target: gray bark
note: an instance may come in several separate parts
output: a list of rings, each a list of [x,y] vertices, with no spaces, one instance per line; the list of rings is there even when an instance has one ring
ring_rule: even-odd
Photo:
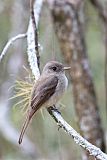
[[[88,141],[102,149],[103,151],[105,150],[104,139],[104,135],[103,130],[101,125],[101,121],[97,102],[95,90],[93,82],[90,68],[88,60],[87,51],[85,40],[84,29],[84,15],[83,11],[84,5],[84,1],[78,0],[80,1],[58,0],[54,0],[50,3],[53,21],[56,33],[58,37],[62,53],[66,62],[71,66],[71,70],[70,72],[73,89],[73,93],[76,112],[77,114],[79,127],[81,132],[85,139],[89,140]],[[86,159],[88,159],[89,158],[87,154],[86,155]]]

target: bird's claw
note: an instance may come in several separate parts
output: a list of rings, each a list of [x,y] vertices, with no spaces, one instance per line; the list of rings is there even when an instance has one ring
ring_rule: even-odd
[[[62,127],[62,125],[58,123],[58,132]]]

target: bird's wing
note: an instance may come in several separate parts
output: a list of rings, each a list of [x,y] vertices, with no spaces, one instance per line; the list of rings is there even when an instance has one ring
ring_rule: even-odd
[[[56,76],[52,76],[48,77],[46,76],[43,80],[42,77],[37,86],[36,87],[32,93],[31,102],[31,103],[30,107],[35,110],[35,112],[48,100],[49,100],[50,97],[54,94],[56,87],[58,83],[58,78]]]
[[[44,76],[46,77],[41,77],[36,85],[35,87],[34,85],[34,90],[32,92],[31,100],[29,108],[26,119],[23,125],[20,136],[18,141],[20,145],[22,142],[22,140],[25,132],[31,119],[34,114],[48,99],[54,94],[56,87],[58,83],[58,78],[55,76],[48,76],[50,77]]]

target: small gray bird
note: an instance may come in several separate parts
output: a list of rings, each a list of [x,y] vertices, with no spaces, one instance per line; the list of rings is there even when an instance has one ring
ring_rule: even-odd
[[[19,144],[23,143],[22,142],[23,137],[29,123],[32,117],[35,113],[36,111],[42,107],[49,107],[55,105],[59,100],[60,99],[67,88],[68,82],[67,77],[65,75],[65,70],[70,69],[70,67],[64,67],[63,64],[60,63],[56,61],[49,61],[44,67],[42,73],[40,77],[33,87],[31,96],[31,100],[30,102],[28,111],[26,119],[24,124],[23,125],[19,139]]]

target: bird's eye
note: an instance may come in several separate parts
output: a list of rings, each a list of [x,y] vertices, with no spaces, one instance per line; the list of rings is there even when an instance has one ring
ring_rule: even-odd
[[[52,67],[53,71],[56,71],[57,69],[57,67]]]

